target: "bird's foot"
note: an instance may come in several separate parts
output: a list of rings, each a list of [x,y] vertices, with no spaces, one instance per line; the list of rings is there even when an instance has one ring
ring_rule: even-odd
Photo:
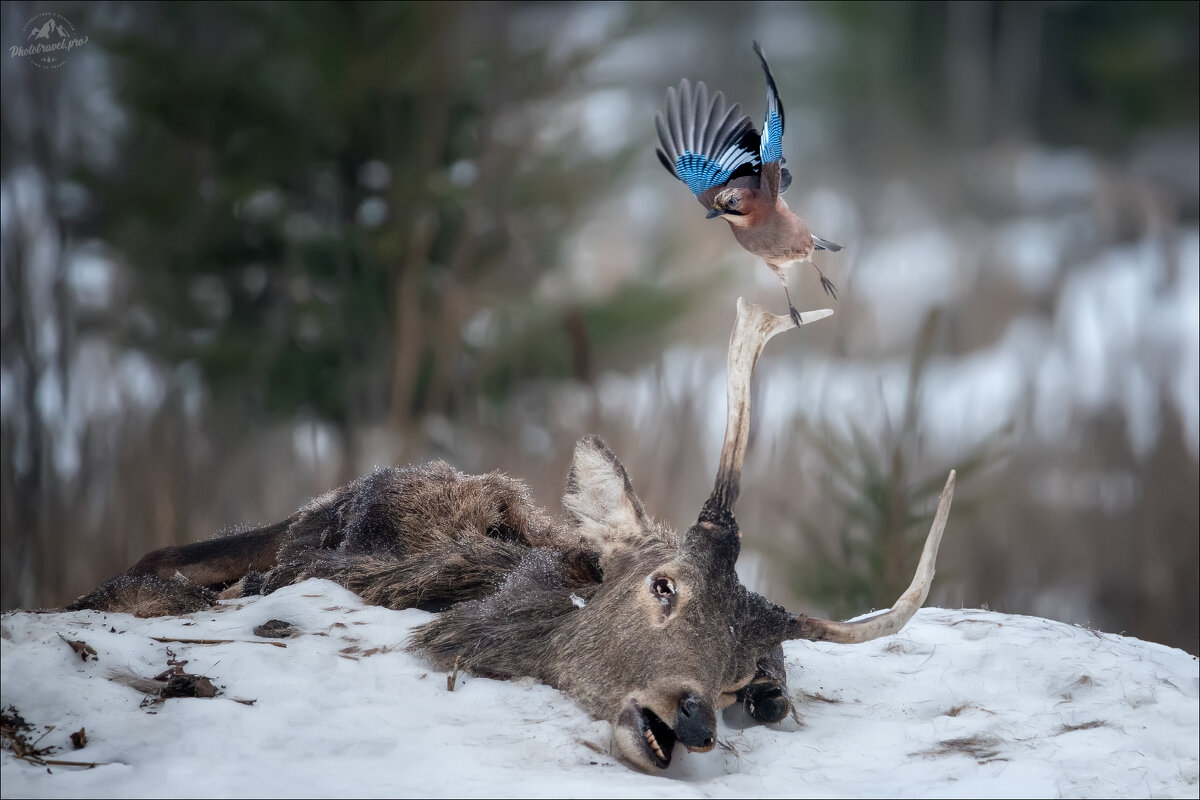
[[[820,283],[825,292],[834,299],[837,300],[837,290],[833,282],[826,277],[822,272],[820,275]]]
[[[789,310],[791,319],[796,327],[801,327],[803,323],[802,323],[799,311],[789,302]]]

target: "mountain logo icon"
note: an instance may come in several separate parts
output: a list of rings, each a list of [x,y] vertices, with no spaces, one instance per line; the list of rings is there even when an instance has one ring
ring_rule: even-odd
[[[65,28],[55,19],[52,17],[45,21],[45,23],[31,31],[28,38],[32,41],[48,40],[52,41],[60,39],[67,38],[69,35]]]
[[[10,59],[24,59],[38,67],[48,69],[55,69],[65,64],[71,51],[87,43],[88,37],[79,33],[67,18],[55,12],[42,12],[29,19],[22,30],[20,43],[7,46]]]

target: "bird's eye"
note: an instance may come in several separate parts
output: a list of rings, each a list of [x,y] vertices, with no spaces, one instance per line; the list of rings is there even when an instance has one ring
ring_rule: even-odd
[[[727,204],[729,208],[737,208],[740,204],[740,199],[736,196],[731,196],[728,200]]]

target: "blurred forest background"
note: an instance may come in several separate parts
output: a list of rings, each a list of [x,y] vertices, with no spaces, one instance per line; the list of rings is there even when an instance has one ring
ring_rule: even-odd
[[[284,518],[309,498],[380,465],[443,458],[468,473],[500,469],[528,480],[542,504],[555,511],[575,439],[598,432],[623,459],[651,513],[680,527],[693,521],[710,487],[724,425],[724,351],[739,294],[781,313],[786,307],[777,281],[656,162],[653,116],[669,84],[702,79],[761,120],[766,89],[750,43],[759,39],[771,60],[787,113],[786,155],[795,180],[787,198],[819,234],[847,247],[820,262],[843,291],[831,303],[807,266],[794,271],[793,294],[801,308],[835,307],[836,316],[772,343],[759,366],[755,427],[738,515],[747,538],[740,568],[747,583],[795,609],[841,616],[889,605],[907,582],[934,498],[949,467],[960,468],[960,485],[931,603],[1043,615],[1199,651],[1200,212],[1197,4],[1140,2],[632,3],[4,3],[0,381],[3,608],[62,606],[154,548]],[[31,17],[46,10],[62,14],[88,41],[55,70],[9,54]]]

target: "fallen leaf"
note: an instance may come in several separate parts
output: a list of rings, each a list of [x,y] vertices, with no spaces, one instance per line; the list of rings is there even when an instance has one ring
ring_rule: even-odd
[[[70,734],[71,741],[75,749],[81,749],[87,745],[87,738],[85,728],[81,727],[77,732]]]
[[[98,660],[98,655],[94,648],[82,641],[75,641],[69,640],[59,634],[60,638],[68,644],[74,652],[78,654],[85,663],[90,656],[93,660]]]

